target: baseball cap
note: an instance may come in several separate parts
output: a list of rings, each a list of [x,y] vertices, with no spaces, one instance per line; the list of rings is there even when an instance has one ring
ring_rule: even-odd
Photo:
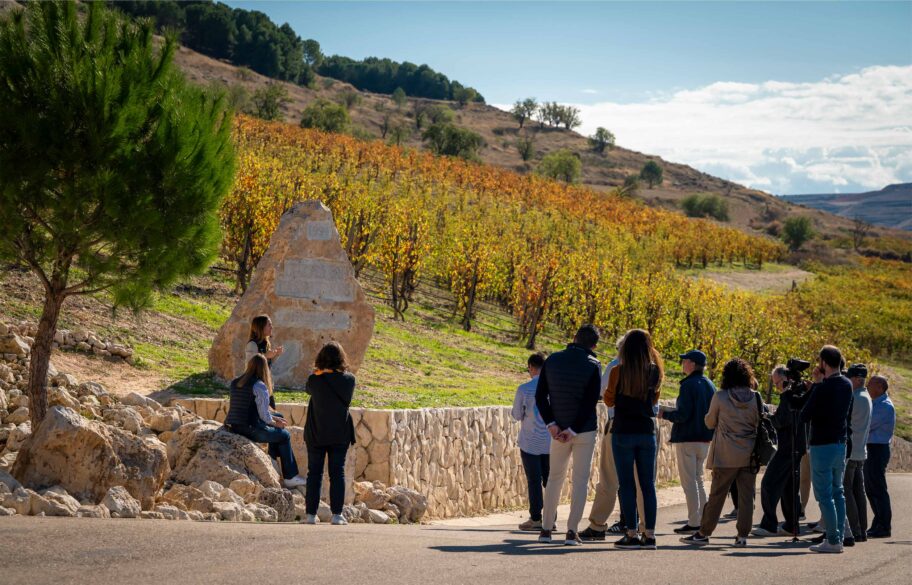
[[[687,352],[679,356],[681,360],[687,359],[692,361],[701,367],[705,367],[707,358],[707,356],[701,351],[695,349]]]

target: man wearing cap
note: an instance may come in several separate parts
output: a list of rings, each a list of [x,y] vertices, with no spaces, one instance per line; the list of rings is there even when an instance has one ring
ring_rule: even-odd
[[[688,510],[688,518],[685,525],[674,530],[680,534],[692,534],[699,529],[702,517],[702,511],[707,499],[703,478],[705,461],[714,432],[706,427],[704,420],[716,389],[712,382],[703,374],[706,363],[706,355],[700,350],[692,350],[679,356],[685,376],[681,381],[675,409],[660,409],[659,417],[672,422],[670,442],[674,444],[681,484],[685,494]]]
[[[752,531],[752,535],[764,537],[797,534],[799,530],[799,522],[795,507],[799,502],[799,484],[796,480],[797,472],[796,468],[807,449],[806,439],[807,425],[798,421],[798,411],[795,406],[795,391],[791,389],[783,391],[787,378],[787,367],[780,365],[775,367],[771,375],[772,383],[780,394],[780,401],[772,420],[778,439],[778,449],[767,466],[761,482],[761,504],[763,515],[759,526]],[[781,527],[778,522],[777,511],[781,499],[784,523]]]
[[[846,502],[846,528],[844,538],[844,545],[851,545],[855,542],[866,542],[867,514],[867,502],[864,485],[864,469],[867,452],[866,446],[871,423],[872,399],[865,386],[867,371],[865,364],[854,364],[848,369],[847,376],[853,385],[853,400],[850,415],[850,445],[843,482]]]

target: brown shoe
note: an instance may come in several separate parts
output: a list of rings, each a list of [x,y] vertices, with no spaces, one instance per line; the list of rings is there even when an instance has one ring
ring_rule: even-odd
[[[519,530],[524,531],[540,531],[542,528],[542,522],[529,519],[518,525]]]

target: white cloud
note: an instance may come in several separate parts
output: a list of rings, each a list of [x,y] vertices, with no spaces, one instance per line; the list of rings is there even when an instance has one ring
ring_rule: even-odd
[[[582,89],[580,93],[593,95],[599,93],[599,91],[595,89],[591,89],[587,88],[588,89]]]
[[[690,165],[737,182],[776,193],[845,192],[880,188],[889,183],[912,181],[912,66],[874,66],[858,72],[807,83],[769,81],[759,84],[720,82],[696,89],[684,90],[643,103],[600,103],[580,106],[584,135],[602,125],[615,133],[619,145]]]

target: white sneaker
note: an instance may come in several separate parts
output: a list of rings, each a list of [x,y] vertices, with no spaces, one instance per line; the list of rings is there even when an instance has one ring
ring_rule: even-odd
[[[812,545],[810,548],[811,551],[821,553],[836,553],[834,554],[842,553],[844,549],[842,544],[830,544],[828,541],[824,540],[824,542],[816,545]]]
[[[752,535],[760,537],[768,537],[777,536],[777,532],[774,532],[761,527],[757,527],[751,531]]]
[[[319,521],[316,515],[310,514],[305,514],[304,524],[308,524],[313,525],[317,524]]]
[[[346,519],[341,515],[336,514],[332,516],[331,523],[333,525],[348,525],[348,523]]]
[[[297,475],[292,478],[283,480],[283,483],[286,488],[293,489],[297,487],[302,487],[306,485],[306,479],[300,476],[301,475]]]

